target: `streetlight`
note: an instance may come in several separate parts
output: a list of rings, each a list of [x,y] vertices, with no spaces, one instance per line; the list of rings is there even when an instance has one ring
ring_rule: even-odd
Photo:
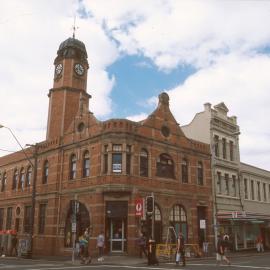
[[[8,127],[0,124],[0,128],[5,128],[9,130],[9,131],[20,147],[24,155],[28,161],[31,165],[33,169],[34,174],[33,175],[33,179],[32,194],[31,199],[32,197],[32,205],[31,209],[30,226],[29,239],[30,243],[29,248],[27,255],[28,259],[32,257],[33,247],[33,242],[34,222],[35,213],[36,193],[36,189],[37,169],[37,144],[31,145],[32,144],[28,144],[25,146],[29,146],[34,148],[34,154],[33,152],[34,161],[34,165],[33,163],[27,154],[19,141],[11,129]]]

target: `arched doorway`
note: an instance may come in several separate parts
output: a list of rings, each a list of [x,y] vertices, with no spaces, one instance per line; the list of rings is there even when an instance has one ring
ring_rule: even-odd
[[[170,226],[174,227],[174,229],[177,236],[179,232],[182,232],[187,243],[188,241],[188,234],[187,217],[186,212],[183,206],[176,204],[178,205],[174,205],[170,212],[169,220],[170,222]],[[175,237],[176,236],[172,236],[173,240]]]
[[[85,229],[90,227],[90,222],[89,213],[85,205],[77,201],[73,200],[71,200],[69,206],[69,207],[66,218],[65,229],[64,246],[67,247],[72,247],[72,223],[76,223],[76,240],[78,240],[80,235],[82,235],[85,230]],[[76,209],[76,216],[72,213],[75,213],[75,207]]]

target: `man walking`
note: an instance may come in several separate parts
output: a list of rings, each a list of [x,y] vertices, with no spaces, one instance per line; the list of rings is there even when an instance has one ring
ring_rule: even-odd
[[[182,265],[185,266],[186,266],[185,255],[185,240],[183,235],[182,232],[179,232],[177,240],[176,250],[176,254],[180,254],[180,258],[182,259]],[[179,264],[179,261],[177,261],[176,264]]]
[[[147,259],[146,244],[146,238],[142,232],[140,232],[140,236],[138,240],[138,244],[139,248],[140,258],[144,257],[143,256],[143,253]]]
[[[230,265],[230,261],[225,255],[225,250],[226,244],[225,239],[224,241],[220,235],[218,237],[217,248],[217,252],[216,256],[217,266],[221,265],[222,260],[226,261],[227,265]]]
[[[11,248],[10,255],[13,256],[13,251],[15,251],[15,256],[18,256],[17,245],[18,241],[17,236],[17,234],[14,234],[11,241]]]

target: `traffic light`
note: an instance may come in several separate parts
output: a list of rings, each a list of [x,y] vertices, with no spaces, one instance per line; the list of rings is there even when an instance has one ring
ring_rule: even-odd
[[[147,214],[152,214],[154,210],[154,197],[152,196],[147,196],[146,199],[146,210]]]

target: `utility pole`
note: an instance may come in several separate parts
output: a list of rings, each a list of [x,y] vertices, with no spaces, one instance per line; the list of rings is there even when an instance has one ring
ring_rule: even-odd
[[[34,151],[33,155],[34,159],[34,165],[32,164],[33,170],[33,174],[32,193],[32,200],[31,217],[30,230],[29,234],[30,248],[28,254],[28,258],[32,258],[33,250],[33,244],[34,226],[35,214],[36,196],[36,191],[37,173],[37,156],[38,158],[37,149],[37,144],[33,145],[30,145],[34,147]]]

